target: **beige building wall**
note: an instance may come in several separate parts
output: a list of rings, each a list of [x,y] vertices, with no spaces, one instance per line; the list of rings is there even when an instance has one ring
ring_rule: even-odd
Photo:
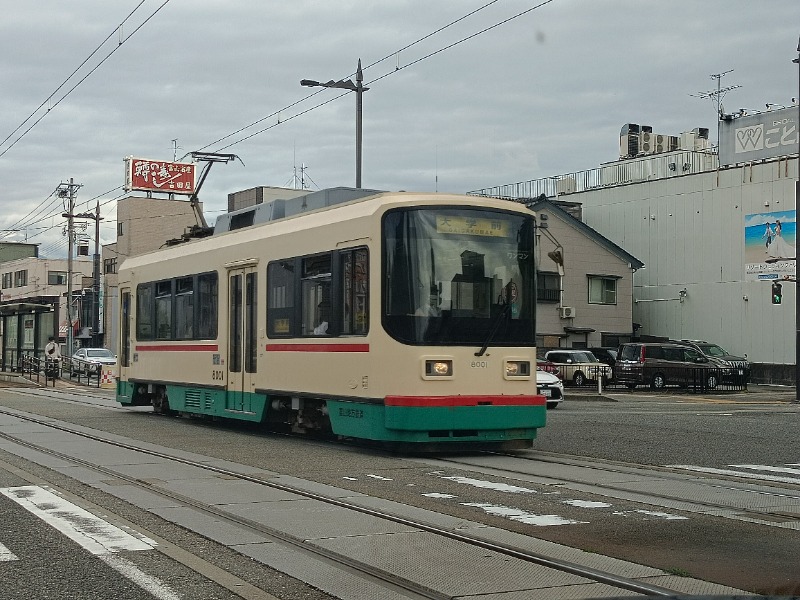
[[[126,258],[139,255],[156,250],[164,246],[169,240],[178,239],[192,227],[198,225],[196,216],[188,200],[161,199],[130,196],[119,201],[117,205],[117,243],[103,245],[101,271],[104,282],[103,319],[104,345],[117,353],[119,320],[119,304],[117,271]],[[202,212],[202,202],[198,207]]]

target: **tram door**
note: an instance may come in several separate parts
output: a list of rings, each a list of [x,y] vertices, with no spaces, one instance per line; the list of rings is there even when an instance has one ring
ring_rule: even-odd
[[[228,276],[228,339],[227,376],[227,410],[251,412],[251,402],[257,368],[258,345],[257,334],[257,272],[254,267],[229,270]]]

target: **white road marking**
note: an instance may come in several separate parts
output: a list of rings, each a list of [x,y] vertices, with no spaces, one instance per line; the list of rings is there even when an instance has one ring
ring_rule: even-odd
[[[786,483],[800,484],[800,478],[783,477],[751,473],[729,469],[721,469],[691,465],[666,465],[667,468],[675,468],[704,473],[710,474],[727,475],[750,479],[775,482]]]
[[[374,479],[384,481],[392,481],[392,479],[377,475],[371,474],[367,474],[366,476],[371,478]]]
[[[639,510],[625,511],[616,511],[611,514],[622,516],[626,516],[634,514],[643,514],[649,516],[660,518],[668,520],[688,520],[688,517],[680,516],[662,512],[652,511],[637,509]]]
[[[422,494],[423,496],[433,498],[438,498],[449,499],[456,498],[456,496],[455,495],[439,493],[425,493],[427,494]]]
[[[501,516],[516,521],[537,526],[548,526],[563,525],[584,524],[588,522],[569,520],[557,515],[540,515],[509,507],[503,506],[499,506],[483,503],[460,503],[464,506],[467,506],[480,508],[488,514],[496,516]]]
[[[507,493],[530,493],[534,494],[539,492],[534,490],[527,488],[506,484],[455,476],[444,476],[443,479],[454,481],[458,483],[465,484],[484,489],[490,489]]]
[[[95,555],[131,550],[152,550],[156,544],[153,540],[138,539],[87,511],[69,502],[57,495],[43,488],[36,486],[22,486],[0,489],[0,492]]]
[[[731,467],[754,470],[789,474],[796,475],[800,475],[800,469],[795,469],[784,467],[779,467],[763,465],[752,465],[742,464],[740,465],[727,465]]]
[[[19,560],[17,556],[10,551],[7,547],[0,543],[0,562],[7,562],[12,561]]]
[[[121,551],[152,550],[157,543],[143,536],[136,537],[71,503],[49,490],[36,486],[21,486],[0,489],[0,493],[7,497],[96,556],[105,563],[138,586],[151,594],[159,600],[180,600],[181,596],[160,580],[143,572],[132,562],[115,554]],[[4,546],[0,545],[0,560],[2,560]],[[17,557],[4,559],[15,560]]]
[[[99,557],[105,563],[125,577],[160,600],[180,600],[182,597],[172,590],[169,586],[158,579],[147,574],[140,570],[134,563],[118,555],[112,554],[106,554]]]
[[[573,500],[564,500],[563,503],[566,504],[582,508],[609,508],[613,505],[603,502],[595,501]]]

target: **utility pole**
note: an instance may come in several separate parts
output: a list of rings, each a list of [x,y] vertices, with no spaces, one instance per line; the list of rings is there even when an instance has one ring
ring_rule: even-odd
[[[100,306],[99,296],[100,290],[100,259],[99,238],[100,214],[99,201],[97,201],[95,212],[93,213],[88,212],[74,215],[74,218],[87,219],[91,219],[95,221],[95,250],[93,258],[93,279],[91,309],[90,313],[92,317],[92,347],[100,347],[100,322],[99,318]]]
[[[71,357],[74,352],[73,305],[73,265],[74,243],[74,208],[76,191],[81,187],[81,184],[75,184],[73,178],[70,178],[69,184],[62,182],[57,188],[57,196],[64,199],[68,202],[66,212],[61,215],[67,219],[66,233],[68,237],[68,257],[67,302],[66,306],[67,310],[67,356]]]

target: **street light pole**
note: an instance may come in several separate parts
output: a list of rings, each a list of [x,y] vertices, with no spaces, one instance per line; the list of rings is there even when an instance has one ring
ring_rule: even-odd
[[[363,75],[360,57],[359,59],[356,74],[356,84],[351,79],[335,81],[331,80],[324,83],[313,80],[303,79],[300,82],[302,86],[311,87],[322,87],[344,89],[356,92],[356,188],[361,188],[362,145],[362,94],[370,88],[363,87]]]
[[[798,289],[797,278],[798,274],[797,263],[795,263],[795,285],[796,307],[795,313],[796,323],[796,371],[795,378],[796,394],[795,403],[800,403],[800,299],[800,294]],[[798,95],[797,99],[798,109],[798,117],[795,126],[798,142],[798,179],[795,190],[795,213],[797,214],[798,195],[800,197],[800,39],[799,37],[797,49],[798,56],[792,62],[798,65]],[[795,246],[797,249],[797,229],[795,235]]]

